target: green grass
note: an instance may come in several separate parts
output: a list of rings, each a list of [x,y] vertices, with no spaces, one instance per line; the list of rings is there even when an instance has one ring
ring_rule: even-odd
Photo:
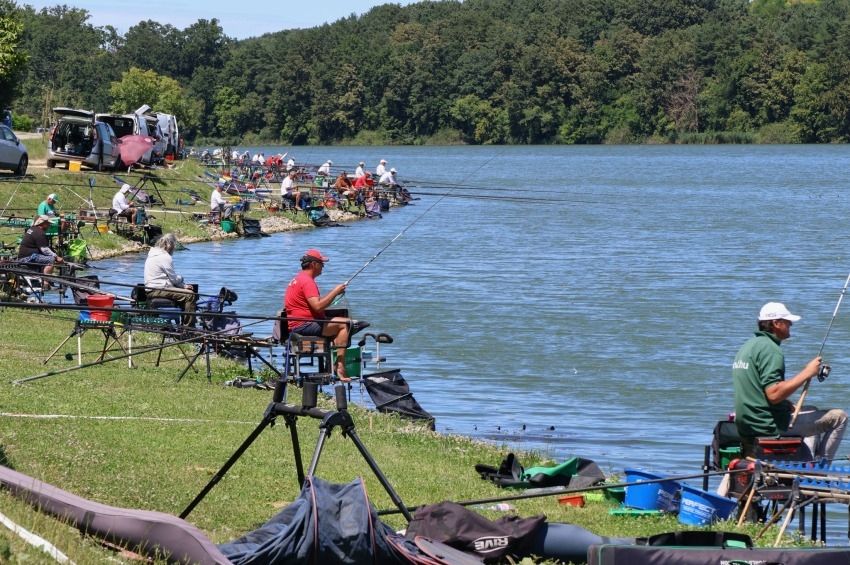
[[[270,399],[271,392],[221,386],[224,380],[246,372],[244,366],[213,357],[213,384],[208,383],[203,373],[190,372],[177,384],[174,377],[186,366],[173,348],[164,356],[171,361],[154,368],[152,352],[136,358],[136,369],[129,369],[125,361],[116,361],[19,385],[9,384],[14,379],[69,367],[76,362],[64,359],[64,352],[77,352],[74,338],[45,367],[41,362],[74,326],[70,313],[4,309],[0,328],[0,396],[3,400],[0,419],[0,459],[8,466],[79,495],[105,504],[179,514],[255,427]],[[374,414],[352,405],[351,410],[358,435],[405,503],[410,506],[448,500],[469,500],[510,494],[480,479],[474,471],[475,463],[499,464],[507,449],[456,436],[438,435],[398,417]],[[296,497],[298,489],[289,432],[282,421],[266,430],[188,518],[217,542],[225,542],[257,527]],[[603,536],[644,536],[682,528],[673,517],[619,518],[607,514],[613,503],[593,500],[584,509],[558,505],[556,496],[510,502],[522,516],[545,514],[550,521],[574,523]],[[109,553],[67,526],[39,514],[5,494],[0,494],[0,508],[18,523],[48,539],[78,563],[102,562]],[[371,499],[379,509],[393,508],[392,502],[351,441],[335,430],[324,446],[317,475],[334,482],[347,482],[360,475],[365,478]],[[0,562],[46,562],[40,554],[0,527]],[[304,465],[308,465],[318,437],[318,421],[304,418],[298,422]],[[88,331],[83,338],[84,362],[92,361],[102,342],[99,331]],[[396,529],[406,526],[399,514],[384,519]],[[541,463],[535,454],[521,454],[526,467]],[[300,390],[290,386],[288,402],[300,404]],[[137,334],[136,343],[153,343],[157,336]],[[329,401],[321,398],[320,407],[331,410]],[[758,529],[752,524],[743,530],[753,535]],[[482,510],[491,519],[503,514]],[[735,530],[730,522],[717,528]],[[48,420],[32,415],[57,415]]]

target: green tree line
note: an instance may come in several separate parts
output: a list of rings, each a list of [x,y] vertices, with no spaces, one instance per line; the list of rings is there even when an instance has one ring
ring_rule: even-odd
[[[138,23],[122,35],[111,26],[92,27],[87,11],[63,6],[39,10],[0,0],[0,104],[44,124],[53,105],[128,112],[145,102],[158,110],[177,114],[188,138],[292,144],[369,143],[453,143],[498,144],[686,142],[845,142],[850,140],[850,0],[464,0],[425,1],[403,7],[389,3],[317,28],[283,31],[245,40],[231,39],[219,21],[201,19],[184,30],[149,20]]]

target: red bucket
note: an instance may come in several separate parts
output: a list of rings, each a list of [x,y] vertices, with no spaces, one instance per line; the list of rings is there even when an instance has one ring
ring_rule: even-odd
[[[110,295],[96,294],[88,297],[87,300],[87,304],[91,307],[90,318],[93,321],[110,322],[111,312],[108,310],[99,310],[96,308],[113,308],[115,296]]]

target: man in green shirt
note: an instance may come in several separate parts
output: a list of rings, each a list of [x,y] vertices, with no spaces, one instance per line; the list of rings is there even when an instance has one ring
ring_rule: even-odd
[[[47,196],[47,198],[38,205],[36,216],[46,215],[51,218],[56,217],[56,213],[55,206],[58,201],[58,196],[54,193],[52,193]]]
[[[785,358],[779,344],[790,337],[792,324],[802,318],[793,314],[781,303],[771,302],[762,307],[758,320],[758,332],[740,348],[734,360],[732,373],[735,396],[736,424],[741,437],[745,456],[754,456],[755,438],[764,437],[776,438],[788,432],[793,406],[788,399],[794,392],[818,374],[822,359],[815,356],[795,377],[785,380]],[[819,458],[833,459],[843,437],[847,421],[847,414],[841,409],[819,410],[813,407],[803,407],[792,429],[791,434],[804,437],[813,454]]]

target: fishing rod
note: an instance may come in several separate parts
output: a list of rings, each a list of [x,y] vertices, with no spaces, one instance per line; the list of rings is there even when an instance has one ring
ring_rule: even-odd
[[[95,283],[105,285],[127,288],[136,288],[139,284],[126,283],[108,280],[99,278],[95,281],[86,277],[79,277],[73,276],[69,277],[60,275],[46,275],[42,274],[38,277],[47,279],[52,282],[56,282],[84,290],[88,290],[103,294],[104,290],[97,287],[84,286]],[[69,262],[65,260],[64,264],[83,270],[92,268],[103,269],[102,267],[97,267]],[[12,272],[16,274],[31,275],[33,272],[23,269],[8,268],[1,271]],[[196,296],[208,298],[218,298],[221,294],[207,294],[198,292]],[[152,290],[154,287],[143,287],[147,290]],[[131,300],[128,298],[118,297],[127,300]],[[81,279],[84,283],[80,283]]]
[[[545,492],[536,492],[455,502],[457,504],[463,506],[470,506],[493,503],[537,498],[549,496],[588,492],[616,488],[623,488],[672,481],[679,481],[716,476],[731,475],[744,472],[752,472],[748,469],[733,469],[729,470],[687,475],[676,476],[612,484],[605,484],[593,486],[552,490],[545,489]],[[395,509],[378,510],[378,516],[397,514],[401,510]],[[406,507],[411,511],[415,511],[429,505],[423,504],[412,507]]]
[[[827,328],[826,333],[818,351],[816,357],[820,358],[844,297],[850,282],[850,273],[847,278],[842,289]],[[811,378],[805,383],[799,399],[795,405],[788,428],[792,428],[798,416],[808,392],[811,382]],[[831,367],[825,363],[821,362],[817,375],[818,382],[822,382],[830,375]]]
[[[156,345],[141,348],[133,352],[84,364],[51,371],[24,378],[11,381],[11,384],[19,385],[41,379],[78,370],[106,364],[107,362],[123,360],[132,357],[156,351],[161,351],[171,347],[198,342],[215,336],[222,335],[232,330],[225,328],[214,332],[205,333],[195,332],[201,335],[194,335],[184,339],[180,339],[168,344],[163,343]],[[246,327],[260,323],[259,321],[243,326]],[[175,332],[174,335],[182,335]]]
[[[10,197],[5,206],[0,214],[1,215],[5,215],[6,211],[7,211],[8,207],[17,191],[20,187],[22,182],[22,180],[17,183],[17,184],[14,190],[11,194]]]
[[[126,314],[146,314],[150,315],[175,314],[180,312],[155,309],[107,307],[94,307],[89,305],[69,304],[13,302],[0,301],[0,308],[15,308],[27,310],[62,311],[72,311],[76,312],[94,310],[109,312],[116,312]],[[273,315],[244,314],[231,312],[215,312],[195,311],[190,314],[199,318],[238,317],[239,319],[254,320],[258,323],[263,322],[280,320],[280,317]],[[296,321],[310,321],[329,322],[331,319],[321,319],[297,317],[286,317],[285,320]]]
[[[420,215],[404,228],[375,254],[359,269],[350,277],[345,281],[344,285],[346,286],[363,271],[409,229],[425,216],[445,198],[451,193],[446,193],[439,198]],[[500,154],[496,151],[490,158],[485,161],[474,170],[469,173],[463,180],[478,172],[482,168],[488,164]],[[339,297],[343,296],[344,292],[337,296]]]
[[[587,204],[600,204],[608,206],[616,203],[597,201],[573,199],[543,198],[527,197],[514,197],[493,195],[471,194],[438,193],[428,192],[424,192],[420,190],[416,190],[415,195],[440,196],[444,196],[454,198],[458,198],[480,200],[499,200],[504,201],[527,202],[550,204],[549,205],[578,203]]]

